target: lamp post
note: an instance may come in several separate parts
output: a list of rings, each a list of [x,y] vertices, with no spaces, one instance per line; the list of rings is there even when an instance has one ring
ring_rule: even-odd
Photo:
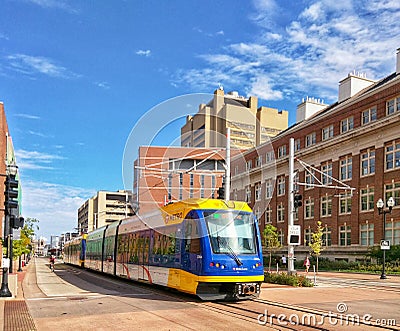
[[[12,272],[12,235],[11,214],[11,210],[14,202],[12,200],[14,197],[13,186],[16,182],[12,180],[16,177],[18,167],[15,165],[7,165],[6,182],[5,211],[4,234],[4,238],[7,245],[6,255],[3,256],[2,267],[2,279],[0,291],[0,297],[11,297],[12,295],[8,287],[8,274]],[[10,185],[10,187],[7,186]]]
[[[386,211],[384,208],[384,203],[382,199],[381,198],[377,201],[376,205],[378,209],[379,215],[383,214],[383,241],[385,241],[386,221],[386,214],[389,213],[389,215],[392,211],[392,209],[395,204],[393,197],[390,197],[387,202],[387,206],[388,208]],[[382,275],[381,273],[380,279],[386,279],[385,266],[385,262],[386,258],[385,255],[386,250],[384,248],[383,250],[383,256]]]

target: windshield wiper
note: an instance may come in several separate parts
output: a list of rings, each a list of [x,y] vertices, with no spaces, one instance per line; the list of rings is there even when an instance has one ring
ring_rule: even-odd
[[[222,238],[219,236],[217,236],[217,240],[218,246],[222,246],[228,249],[229,253],[225,253],[229,256],[236,262],[238,266],[242,266],[243,264],[243,263],[239,258],[238,256],[231,247],[226,240],[227,239]]]

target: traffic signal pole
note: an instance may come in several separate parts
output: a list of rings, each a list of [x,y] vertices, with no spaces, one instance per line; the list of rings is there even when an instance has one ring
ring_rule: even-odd
[[[289,230],[294,224],[294,215],[295,211],[294,204],[294,179],[295,175],[294,166],[294,138],[290,138],[289,143],[289,167],[288,198],[288,237],[289,239]],[[292,274],[295,272],[294,265],[294,245],[291,245],[288,239],[288,271],[287,269],[288,274]]]

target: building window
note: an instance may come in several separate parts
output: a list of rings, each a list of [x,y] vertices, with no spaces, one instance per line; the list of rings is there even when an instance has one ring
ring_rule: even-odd
[[[310,219],[314,217],[314,200],[313,198],[309,198],[304,201],[304,218],[306,219]]]
[[[367,186],[366,188],[360,190],[360,199],[361,199],[360,203],[360,207],[361,211],[373,211],[375,207],[374,204],[374,188],[372,187]]]
[[[373,246],[374,244],[374,224],[371,224],[367,222],[368,223],[362,224],[360,226],[360,245],[363,246]]]
[[[287,150],[286,145],[282,145],[284,146],[280,146],[278,149],[278,158],[282,158],[286,156],[287,154]]]
[[[371,122],[376,120],[377,118],[377,108],[375,107],[373,107],[367,110],[363,111],[361,117],[362,125],[365,125]]]
[[[255,201],[261,201],[261,196],[262,188],[261,183],[257,183],[255,186]]]
[[[245,202],[250,203],[251,203],[251,188],[250,186],[246,186],[245,198]]]
[[[351,213],[352,195],[351,193],[347,193],[343,194],[340,194],[339,199],[339,205],[340,207],[339,214],[347,214]]]
[[[237,175],[238,173],[238,166],[237,164],[234,168],[234,175]]]
[[[322,140],[327,140],[333,137],[334,129],[333,125],[331,125],[322,129]]]
[[[192,174],[190,174],[190,186],[189,197],[192,198],[193,198],[193,193],[194,179],[194,175]]]
[[[255,211],[255,215],[258,223],[260,222],[261,216],[261,212],[259,207],[257,207]]]
[[[212,197],[214,200],[215,196],[216,180],[215,175],[214,174],[213,176],[212,174]]]
[[[367,150],[361,153],[361,175],[364,176],[370,175],[375,173],[375,150],[373,149],[367,149]]]
[[[304,246],[308,246],[309,243],[311,243],[312,237],[312,232],[311,228],[307,228],[306,230],[305,228],[304,235]]]
[[[387,115],[388,115],[392,114],[397,111],[400,111],[400,96],[398,97],[390,100],[386,102]]]
[[[265,161],[267,164],[273,162],[275,160],[275,156],[274,151],[270,151],[266,153],[266,156]]]
[[[279,176],[278,179],[278,196],[281,196],[285,194],[285,176]]]
[[[386,170],[388,170],[398,168],[400,168],[400,143],[395,141],[394,141],[387,145],[385,146],[385,150]]]
[[[267,200],[268,199],[272,197],[273,193],[273,181],[271,178],[266,180],[266,192],[265,196]]]
[[[305,174],[305,180],[306,186],[305,184],[305,189],[310,189],[314,187],[315,173],[315,171],[310,169],[308,169]]]
[[[300,151],[301,147],[301,143],[300,139],[296,139],[294,142],[294,150],[295,152]]]
[[[262,165],[262,156],[258,156],[256,159],[256,167],[261,167]]]
[[[394,222],[393,219],[391,221],[386,223],[386,227],[385,238],[389,240],[390,240],[391,245],[399,245],[400,243],[400,221],[398,221]]]
[[[285,218],[285,211],[284,204],[281,202],[280,202],[277,207],[277,222],[284,222]]]
[[[352,179],[352,156],[346,156],[340,159],[340,177],[342,181],[348,180]]]
[[[339,245],[342,246],[350,246],[351,244],[351,226],[344,224],[344,225],[339,227]]]
[[[321,178],[322,176],[321,180],[322,184],[326,185],[328,184],[332,184],[332,162],[328,162],[330,161],[323,163],[321,166],[321,173],[322,171]]]
[[[179,200],[182,200],[183,198],[183,173],[180,173],[179,176]]]
[[[354,117],[352,116],[341,121],[341,133],[344,133],[349,131],[353,129],[354,127]]]
[[[233,192],[233,200],[236,201],[238,200],[238,194],[237,189],[234,189]]]
[[[246,160],[246,171],[250,171],[252,168],[252,160],[248,160],[247,162]]]
[[[385,206],[386,204],[386,200],[387,202],[390,197],[393,197],[396,202],[400,201],[400,182],[394,182],[394,180],[392,180],[392,183],[388,184],[385,185]]]
[[[321,197],[321,217],[325,217],[333,215],[332,214],[332,197],[330,196],[323,196],[325,197]]]
[[[278,240],[280,243],[282,247],[285,243],[284,242],[285,234],[283,230],[281,229],[279,229],[278,232]]]
[[[204,193],[205,181],[205,177],[206,176],[202,175],[200,177],[200,197],[203,198],[204,198]]]
[[[168,177],[168,200],[172,200],[172,176],[171,173]]]
[[[322,245],[324,246],[330,246],[332,245],[331,234],[331,228],[330,228],[326,226],[325,227],[323,231],[322,241]]]
[[[305,146],[308,147],[313,145],[316,144],[316,133],[314,132],[306,136],[305,141]]]
[[[272,223],[272,208],[269,206],[268,206],[265,212],[265,223]]]

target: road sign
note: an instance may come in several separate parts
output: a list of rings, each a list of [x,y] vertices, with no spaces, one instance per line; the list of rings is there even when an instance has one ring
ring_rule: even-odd
[[[301,231],[300,225],[289,225],[288,232],[288,241],[289,245],[300,245]]]
[[[381,250],[390,250],[390,241],[388,240],[381,240],[380,242]]]

